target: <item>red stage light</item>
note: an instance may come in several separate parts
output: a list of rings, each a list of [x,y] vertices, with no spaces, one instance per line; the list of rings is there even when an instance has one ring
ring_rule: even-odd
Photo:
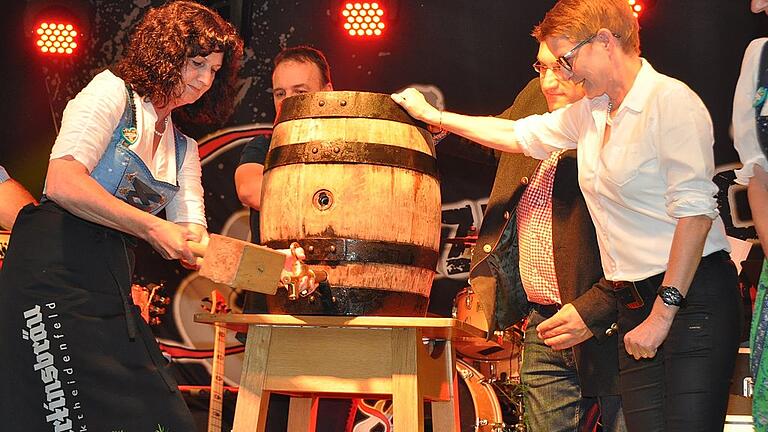
[[[68,55],[73,54],[78,45],[76,41],[78,34],[77,30],[73,24],[68,22],[62,22],[51,19],[39,24],[34,32],[37,36],[35,43],[38,50],[43,53],[48,54],[64,54]]]
[[[628,3],[632,11],[633,15],[637,18],[641,15],[644,10],[643,0],[628,0]]]
[[[362,36],[369,37],[374,37],[381,36],[385,27],[383,20],[385,14],[385,10],[378,2],[345,2],[341,10],[340,14],[342,18],[344,31],[351,36],[358,37]]]
[[[44,53],[46,58],[52,59],[66,57],[70,54],[78,55],[83,49],[77,46],[82,45],[81,40],[89,34],[90,27],[94,14],[94,8],[90,0],[27,0],[23,20],[23,28],[26,36],[33,36],[29,46],[34,46],[38,53]]]

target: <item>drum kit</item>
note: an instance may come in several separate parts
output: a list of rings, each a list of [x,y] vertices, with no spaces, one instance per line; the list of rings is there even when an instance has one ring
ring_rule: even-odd
[[[523,397],[523,387],[520,381],[520,367],[523,333],[520,328],[513,326],[503,331],[497,331],[486,341],[465,341],[456,343],[456,348],[459,358],[456,365],[457,373],[461,380],[459,385],[460,421],[462,432],[525,432]],[[488,327],[481,305],[470,286],[458,292],[454,300],[452,317],[487,331]]]

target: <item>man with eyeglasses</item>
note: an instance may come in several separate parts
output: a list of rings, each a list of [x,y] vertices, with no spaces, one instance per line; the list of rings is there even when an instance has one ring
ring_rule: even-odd
[[[520,379],[526,390],[523,397],[528,431],[566,432],[580,430],[593,430],[599,413],[603,431],[625,431],[618,388],[618,370],[615,302],[592,285],[601,278],[602,272],[594,229],[582,195],[577,186],[576,150],[553,152],[546,161],[540,161],[520,154],[502,153],[496,177],[474,252],[470,274],[472,288],[483,302],[483,310],[493,311],[492,329],[504,329],[527,317]],[[538,75],[520,93],[512,106],[498,117],[514,119],[555,110],[579,100],[585,95],[581,86],[557,75],[560,66],[545,44],[541,42],[534,68]],[[536,326],[556,313],[561,307],[574,308],[584,326],[584,331],[595,335],[572,349],[556,350],[546,345],[536,332]]]
[[[712,181],[714,170],[712,121],[701,99],[683,83],[657,72],[640,56],[638,23],[625,0],[559,0],[535,29],[534,36],[549,47],[560,65],[558,75],[583,84],[586,97],[564,109],[515,121],[442,112],[430,106],[414,88],[392,96],[415,117],[498,150],[523,153],[545,160],[551,152],[578,147],[579,184],[596,228],[604,275],[596,286],[618,301],[620,389],[628,431],[723,431],[730,381],[740,338],[741,306],[736,270],[727,253],[729,247],[714,196],[719,189]],[[546,344],[559,350],[573,346],[589,338],[572,308],[563,308],[536,328]]]

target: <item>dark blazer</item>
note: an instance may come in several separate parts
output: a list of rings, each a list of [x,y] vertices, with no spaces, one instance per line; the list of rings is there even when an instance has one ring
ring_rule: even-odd
[[[574,352],[584,396],[618,394],[617,382],[618,370],[617,336],[611,326],[616,320],[616,305],[614,295],[592,285],[603,276],[595,230],[578,185],[576,151],[567,151],[560,156],[555,176],[552,201],[553,252],[556,272],[562,301],[573,305],[595,336],[574,348]],[[492,330],[502,329],[519,322],[529,313],[530,309],[519,274],[519,253],[516,228],[516,207],[523,192],[540,161],[521,154],[502,153],[494,184],[473,254],[470,275],[472,289],[477,293]],[[538,78],[529,82],[510,107],[500,117],[515,119],[548,111]]]

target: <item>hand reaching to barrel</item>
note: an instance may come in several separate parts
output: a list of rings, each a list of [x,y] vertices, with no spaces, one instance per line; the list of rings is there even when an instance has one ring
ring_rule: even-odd
[[[422,93],[413,88],[408,88],[399,93],[395,93],[391,95],[392,99],[406,110],[410,115],[418,120],[424,121],[430,125],[441,128],[441,111],[429,104]]]

